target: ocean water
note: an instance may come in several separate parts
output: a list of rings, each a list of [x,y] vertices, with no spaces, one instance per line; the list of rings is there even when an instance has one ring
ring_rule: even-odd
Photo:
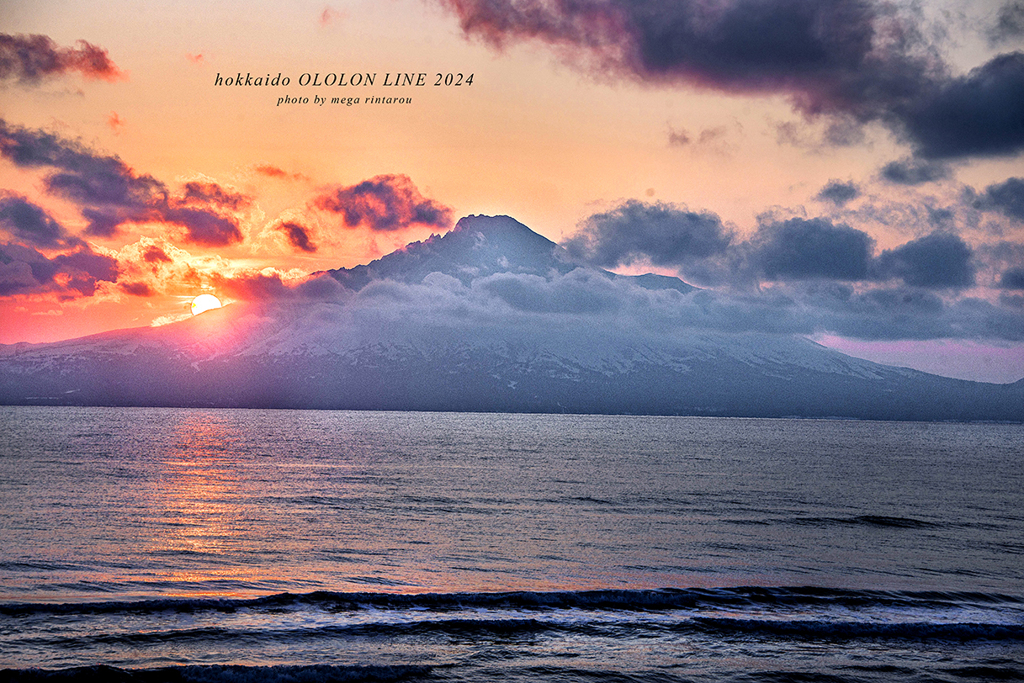
[[[163,409],[0,407],[0,680],[306,681],[957,681],[1024,680],[1024,426],[658,417]]]

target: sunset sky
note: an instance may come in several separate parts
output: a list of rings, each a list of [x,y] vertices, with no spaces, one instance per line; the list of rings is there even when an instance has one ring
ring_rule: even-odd
[[[317,271],[365,263],[414,240],[445,232],[466,214],[507,214],[568,249],[576,258],[619,273],[669,273],[766,316],[783,309],[803,335],[853,355],[956,377],[1002,382],[1024,378],[1024,0],[881,2],[854,0],[383,0],[316,2],[186,1],[132,5],[101,0],[7,0],[0,15],[0,343],[51,341],[121,328],[163,324],[189,316],[193,297],[209,292],[228,302],[271,295]],[[384,85],[407,73],[412,85]],[[347,85],[302,85],[316,78]]]

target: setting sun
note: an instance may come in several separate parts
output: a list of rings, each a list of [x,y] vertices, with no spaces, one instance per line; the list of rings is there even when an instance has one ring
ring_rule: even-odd
[[[191,304],[191,309],[192,315],[197,315],[209,310],[223,307],[220,301],[216,296],[209,294],[201,294],[194,298]]]

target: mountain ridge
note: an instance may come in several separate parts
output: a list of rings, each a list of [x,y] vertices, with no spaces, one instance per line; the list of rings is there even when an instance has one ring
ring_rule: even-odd
[[[120,330],[49,344],[0,346],[0,405],[92,405],[600,413],[777,417],[842,417],[863,419],[1024,421],[1024,380],[1004,386],[957,380],[853,358],[796,335],[751,331],[724,331],[692,319],[710,306],[712,294],[665,275],[621,276],[571,261],[560,247],[511,218],[474,216],[462,219],[453,231],[406,247],[360,267],[319,272],[318,276],[343,285],[320,299],[293,291],[288,298],[238,303],[163,327]]]
[[[572,260],[564,248],[509,216],[504,215],[494,216],[471,215],[460,219],[452,230],[442,235],[433,235],[425,240],[411,243],[368,264],[317,272],[313,275],[327,274],[346,287],[357,291],[375,279],[398,279],[405,282],[416,282],[433,272],[440,272],[457,278],[465,284],[472,279],[501,272],[527,273],[542,276],[553,270],[563,275],[582,265]],[[594,268],[608,278],[637,282],[642,287],[654,289],[672,288],[685,292],[697,289],[679,278],[650,273],[636,276],[625,276]],[[471,254],[474,266],[465,265]],[[509,260],[510,251],[515,260]]]

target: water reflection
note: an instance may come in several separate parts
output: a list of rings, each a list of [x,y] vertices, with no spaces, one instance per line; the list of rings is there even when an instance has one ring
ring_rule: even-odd
[[[162,568],[154,572],[157,581],[182,582],[200,586],[205,583],[246,582],[256,578],[249,564],[233,562],[230,556],[242,550],[251,552],[257,549],[245,547],[252,541],[250,506],[238,476],[240,463],[235,448],[239,435],[208,413],[190,414],[173,429],[172,437],[156,463],[160,473],[156,483],[147,555],[163,564]]]

